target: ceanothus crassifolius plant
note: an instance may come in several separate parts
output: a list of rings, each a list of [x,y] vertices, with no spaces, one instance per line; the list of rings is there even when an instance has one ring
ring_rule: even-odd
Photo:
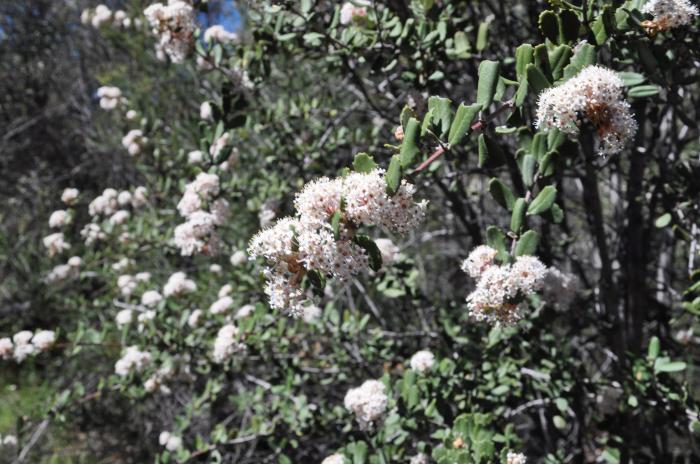
[[[18,314],[0,323],[0,367],[16,397],[46,379],[41,408],[0,422],[0,461],[41,462],[70,444],[80,459],[167,463],[423,463],[692,462],[700,458],[696,377],[700,274],[698,270],[700,54],[697,4],[687,0],[468,1],[464,0],[243,1],[233,2],[169,0],[66,5],[76,54],[97,43],[115,55],[98,66],[88,87],[90,119],[81,142],[84,152],[113,164],[115,175],[82,184],[64,175],[47,198],[50,211],[16,210],[13,214],[42,220],[20,260],[36,262],[36,280],[0,286]],[[234,7],[241,24],[218,23],[225,5]]]

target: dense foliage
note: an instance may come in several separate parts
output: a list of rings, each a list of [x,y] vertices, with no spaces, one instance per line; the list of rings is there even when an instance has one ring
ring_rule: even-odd
[[[0,2],[0,116],[2,124],[0,251],[0,462],[428,463],[693,462],[700,459],[697,378],[700,302],[698,230],[700,187],[700,48],[697,4],[687,0],[427,0],[188,2],[113,1],[104,6],[80,1]]]

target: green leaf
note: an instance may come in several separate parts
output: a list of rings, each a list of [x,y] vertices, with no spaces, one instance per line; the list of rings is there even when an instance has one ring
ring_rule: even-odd
[[[649,360],[654,360],[658,357],[660,350],[660,341],[658,337],[654,336],[653,336],[650,341],[648,347],[648,356],[647,356]]]
[[[542,189],[534,200],[530,204],[528,208],[527,215],[536,215],[541,214],[547,211],[551,208],[554,203],[557,194],[557,190],[554,186],[548,185]]]
[[[679,372],[685,370],[686,366],[686,362],[671,362],[668,358],[664,357],[656,358],[654,365],[654,373],[668,373]]]
[[[331,224],[334,237],[337,241],[340,237],[340,223],[342,216],[342,211],[338,210],[336,210],[333,214],[331,218]]]
[[[488,34],[490,25],[490,21],[487,21],[480,23],[477,33],[476,50],[480,52],[486,48],[488,40]]]
[[[560,21],[560,31],[562,36],[565,41],[570,42],[576,41],[578,37],[581,24],[577,16],[573,11],[569,10],[563,10],[559,13]]]
[[[497,257],[501,262],[505,262],[508,258],[508,251],[506,247],[505,234],[501,229],[495,226],[488,226],[486,233],[486,241],[489,246],[494,249],[498,251]]]
[[[410,118],[416,118],[416,115],[413,109],[408,106],[404,106],[401,113],[400,117],[401,125],[404,129],[404,131],[407,126],[408,122]]]
[[[478,74],[479,77],[478,82],[476,103],[485,109],[491,104],[497,87],[499,76],[500,64],[495,61],[485,60],[480,63]]]
[[[551,52],[549,59],[551,64],[552,70],[552,76],[555,81],[559,79],[563,76],[564,69],[569,63],[571,57],[573,53],[572,49],[567,45],[560,45]]]
[[[659,86],[653,85],[638,85],[640,86],[632,87],[628,92],[628,96],[631,98],[644,98],[654,96],[659,94],[660,90]]]
[[[596,55],[595,48],[592,44],[585,43],[577,47],[578,49],[571,59],[569,65],[564,68],[564,78],[567,79],[573,77],[581,71],[585,67],[594,64],[596,61]]]
[[[382,263],[382,259],[380,250],[376,244],[370,237],[366,235],[359,234],[354,237],[354,242],[359,246],[363,248],[367,252],[369,260],[369,265],[372,270],[377,271],[381,269]]]
[[[672,217],[671,213],[666,213],[661,216],[655,220],[655,227],[659,228],[663,228],[667,226],[671,223]]]
[[[502,149],[498,143],[489,136],[481,133],[478,140],[478,149],[479,157],[478,166],[481,168],[493,168],[502,165],[505,161],[505,156]]]
[[[555,12],[550,10],[546,10],[539,14],[538,23],[538,27],[543,36],[547,38],[554,43],[558,43],[559,32],[559,28],[557,16]]]
[[[520,81],[526,76],[526,65],[533,63],[534,49],[532,45],[528,44],[524,44],[519,46],[516,50],[516,72],[517,80]]]
[[[629,87],[638,86],[646,81],[646,77],[641,74],[633,72],[628,72],[625,71],[617,73],[622,80],[625,86]]]
[[[460,104],[457,110],[449,132],[448,141],[450,145],[456,145],[461,141],[463,137],[471,132],[471,124],[478,113],[481,109],[481,105],[477,104],[466,106],[464,104]]]
[[[358,153],[355,157],[353,163],[353,168],[356,172],[361,173],[369,173],[376,169],[377,165],[372,157],[366,153]]]
[[[527,205],[524,198],[519,198],[514,202],[513,209],[511,219],[510,227],[511,231],[517,234],[520,230],[522,226],[525,217]]]
[[[539,68],[538,68],[533,64],[528,64],[526,67],[526,72],[527,76],[528,86],[537,94],[541,93],[545,89],[551,86],[551,84]]]
[[[414,162],[416,156],[420,151],[418,147],[418,137],[420,125],[417,119],[411,117],[404,128],[404,136],[400,151],[401,166],[404,168],[411,166]]]
[[[510,188],[506,186],[503,182],[496,178],[492,178],[489,184],[489,191],[496,202],[503,207],[510,211],[513,209],[515,198]]]
[[[521,176],[524,184],[529,187],[533,184],[535,169],[536,159],[534,155],[528,153],[522,158],[521,167]]]
[[[392,157],[385,175],[385,179],[387,186],[387,193],[391,196],[395,195],[399,188],[401,183],[402,173],[401,163],[399,155],[393,155]]]
[[[431,96],[428,101],[428,107],[430,112],[432,112],[432,123],[440,127],[440,137],[444,136],[450,129],[450,126],[452,118],[452,111],[451,102],[449,99],[435,96]]]
[[[519,239],[516,245],[515,250],[515,256],[534,255],[538,245],[539,237],[537,233],[532,230],[527,230]]]
[[[223,51],[221,44],[216,44],[213,49],[214,57],[214,63],[217,68],[220,64],[222,59]]]
[[[539,132],[534,135],[530,147],[530,153],[535,156],[535,159],[539,161],[545,154],[547,150],[547,134]]]
[[[368,445],[363,441],[358,441],[353,444],[352,454],[353,464],[365,464],[367,459],[368,449]]]

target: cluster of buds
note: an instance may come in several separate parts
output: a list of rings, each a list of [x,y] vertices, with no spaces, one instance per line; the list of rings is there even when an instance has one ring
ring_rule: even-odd
[[[194,40],[194,32],[196,28],[194,7],[182,0],[170,0],[167,5],[156,3],[146,8],[144,12],[153,33],[158,39],[156,49],[159,57],[166,53],[174,63],[182,63],[193,48]]]
[[[219,178],[216,174],[200,173],[193,182],[186,185],[184,194],[177,206],[178,212],[188,221],[177,226],[174,231],[174,242],[184,256],[192,255],[196,253],[203,253],[211,255],[217,254],[222,249],[222,243],[216,231],[216,227],[223,225],[230,215],[228,202],[222,198],[216,198],[220,191],[220,183]]]
[[[68,279],[68,278],[77,276],[81,265],[82,265],[82,259],[78,256],[73,256],[68,260],[66,264],[61,264],[54,267],[48,274],[45,279],[45,282],[51,284]]]
[[[555,128],[567,134],[577,135],[584,124],[590,125],[597,135],[599,144],[599,154],[605,155],[618,153],[631,141],[638,127],[631,111],[630,104],[623,98],[624,83],[615,72],[600,66],[588,66],[578,74],[561,85],[547,89],[539,95],[536,125],[538,129],[545,129]]]
[[[404,233],[416,227],[425,215],[426,202],[415,203],[413,199],[415,187],[404,180],[394,196],[388,194],[383,170],[376,169],[367,173],[352,173],[336,179],[322,178],[306,185],[294,200],[298,216],[283,218],[271,227],[260,232],[250,241],[249,253],[252,258],[263,257],[267,265],[264,271],[267,280],[266,293],[273,308],[287,311],[295,317],[302,316],[304,303],[307,299],[303,284],[305,277],[331,277],[344,281],[370,266],[369,246],[357,232],[360,226],[377,226],[396,233]]]
[[[664,31],[688,25],[698,16],[699,12],[698,7],[694,5],[687,0],[650,0],[644,4],[641,10],[643,13],[652,15],[654,19],[642,21],[642,26],[646,29],[647,33],[652,36]]]
[[[50,349],[55,343],[56,337],[54,332],[49,330],[41,330],[34,333],[28,330],[24,330],[17,333],[11,338],[8,337],[0,338],[0,358],[5,360],[12,359],[19,363],[25,360],[28,356],[32,356]]]
[[[109,25],[123,29],[127,29],[133,26],[137,28],[141,27],[141,20],[137,18],[131,19],[125,11],[121,10],[112,11],[110,8],[103,4],[99,4],[95,9],[86,9],[82,11],[80,19],[84,25],[90,25],[96,29]]]
[[[367,380],[359,387],[350,389],[347,393],[344,399],[344,404],[347,410],[355,414],[357,420],[362,430],[373,430],[384,414],[388,404],[388,397],[385,392],[384,384],[377,380]]]
[[[496,324],[513,324],[521,318],[519,306],[527,296],[542,288],[547,271],[547,267],[538,259],[532,256],[518,256],[513,264],[497,265],[494,261],[498,251],[485,245],[481,245],[473,250],[462,265],[462,270],[478,281],[476,288],[467,298],[470,315],[476,319]]]
[[[144,136],[143,131],[139,129],[131,129],[122,139],[122,145],[127,151],[131,156],[136,156],[140,154],[145,146],[148,142],[148,138]]]
[[[110,86],[102,86],[97,89],[96,94],[99,99],[99,104],[102,109],[107,110],[112,110],[121,105],[123,106],[128,103],[127,99],[123,96],[121,91],[118,87]]]

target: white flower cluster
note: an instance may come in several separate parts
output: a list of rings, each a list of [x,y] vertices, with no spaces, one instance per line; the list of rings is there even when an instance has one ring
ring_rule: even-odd
[[[328,456],[323,460],[321,464],[346,464],[347,462],[346,458],[343,455],[339,454],[333,454]]]
[[[117,278],[117,285],[120,290],[121,294],[126,297],[131,296],[137,287],[140,282],[145,283],[149,282],[151,277],[150,273],[146,272],[140,272],[135,275],[131,275],[127,274],[121,275]]]
[[[78,256],[74,256],[69,259],[67,263],[55,266],[48,274],[45,279],[45,282],[51,284],[76,276],[82,263],[82,259]]]
[[[165,52],[174,63],[182,63],[192,48],[194,39],[193,35],[196,28],[195,17],[195,11],[191,5],[181,0],[169,0],[168,4],[156,3],[146,8],[144,14],[158,40],[157,48]]]
[[[245,350],[245,346],[239,340],[239,330],[234,324],[226,324],[218,332],[214,344],[212,356],[214,362],[221,364],[226,362],[235,354]]]
[[[188,220],[174,229],[174,243],[180,250],[182,255],[186,256],[202,252],[212,255],[217,254],[221,248],[221,241],[215,230],[217,226],[223,225],[230,215],[228,202],[224,198],[213,199],[220,193],[219,178],[216,174],[200,173],[193,182],[186,185],[184,194],[177,206],[179,213]],[[204,209],[207,203],[209,212]]]
[[[410,362],[411,369],[419,373],[424,373],[432,369],[435,363],[435,357],[433,353],[426,350],[422,350],[417,352],[411,357]]]
[[[1,434],[0,437],[0,448],[6,447],[7,448],[15,448],[18,444],[18,440],[16,436],[14,435],[5,435],[3,438]]]
[[[72,218],[69,212],[65,210],[56,210],[50,215],[48,223],[49,223],[49,227],[54,228],[61,228],[70,224],[72,220]]]
[[[420,453],[410,458],[409,464],[429,464],[429,459],[427,455],[423,453]]]
[[[159,292],[155,290],[149,290],[144,292],[141,298],[141,305],[148,307],[153,307],[159,304],[163,300],[163,296]]]
[[[600,66],[587,66],[578,74],[561,85],[547,89],[540,94],[538,101],[536,127],[542,129],[555,128],[567,134],[577,135],[583,123],[590,124],[596,131],[599,142],[598,152],[602,155],[619,153],[637,132],[637,125],[628,103],[623,97],[624,83],[614,71]]]
[[[159,444],[169,451],[176,451],[182,448],[183,443],[182,438],[167,431],[162,431],[159,436]]]
[[[493,260],[497,254],[495,250],[485,246],[480,246],[473,250],[463,264],[461,268],[472,277],[478,280],[476,288],[467,298],[470,315],[479,320],[483,320],[497,324],[513,324],[521,318],[518,307],[525,297],[542,288],[547,268],[540,260],[532,256],[518,256],[513,264],[496,265]]]
[[[48,350],[55,344],[56,339],[55,332],[48,330],[41,330],[34,333],[32,331],[24,330],[14,334],[11,340],[10,337],[0,338],[0,358],[7,360],[13,358],[19,363],[23,362],[26,358]]]
[[[527,460],[525,455],[521,453],[517,453],[510,451],[507,454],[507,464],[526,464]]]
[[[354,413],[361,429],[366,430],[371,430],[384,413],[388,404],[388,398],[385,392],[384,384],[376,380],[367,380],[359,387],[350,389],[347,393],[344,400],[344,404],[347,410]]]
[[[131,129],[122,139],[122,143],[123,147],[127,149],[128,153],[132,156],[138,155],[142,152],[143,148],[148,142],[148,138],[143,135],[143,131],[139,129]]]
[[[152,360],[150,353],[140,350],[138,346],[130,346],[125,349],[121,358],[115,363],[115,373],[119,376],[124,377],[133,372],[141,372]]]
[[[49,257],[52,257],[63,252],[72,246],[66,241],[63,232],[58,232],[49,235],[43,238],[43,243],[47,251]]]
[[[302,289],[302,281],[307,272],[314,271],[342,280],[346,280],[369,266],[369,261],[366,251],[354,241],[359,226],[377,226],[396,233],[404,233],[416,227],[425,215],[426,202],[415,203],[413,199],[415,187],[404,180],[394,197],[387,194],[383,170],[378,169],[368,173],[351,173],[345,177],[336,179],[322,178],[306,185],[294,200],[298,217],[281,219],[272,227],[259,232],[251,241],[248,252],[252,258],[263,257],[268,262],[264,272],[267,279],[266,293],[273,308],[287,311],[294,316],[302,315],[305,293]],[[330,221],[337,211],[340,215],[337,238]]]
[[[127,208],[137,209],[145,205],[148,201],[147,195],[148,193],[145,187],[139,186],[132,192],[127,190],[119,192],[112,188],[105,189],[102,194],[93,199],[88,206],[89,216],[98,217],[102,215],[109,216],[108,221],[113,226],[123,225],[131,217],[131,213]],[[98,224],[90,223],[85,226],[81,232],[81,234],[88,245],[98,240],[102,240],[107,237]]]
[[[171,392],[170,388],[163,383],[172,377],[174,372],[171,366],[162,366],[144,382],[144,389],[150,393],[159,392],[165,395],[169,395]]]
[[[226,31],[222,25],[214,25],[206,29],[204,33],[204,40],[209,43],[226,43],[234,41],[238,38],[237,34],[232,32]]]
[[[99,98],[99,104],[102,109],[107,110],[111,110],[115,109],[119,104],[123,105],[127,104],[126,98],[122,96],[122,92],[118,87],[110,86],[103,86],[98,88],[96,93]]]
[[[68,205],[73,205],[76,201],[80,193],[78,189],[74,188],[66,188],[62,193],[61,197],[61,201]]]
[[[195,282],[191,279],[187,279],[187,275],[183,272],[176,272],[170,276],[163,289],[164,297],[179,296],[196,291],[197,287]]]
[[[366,0],[354,0],[352,1],[348,1],[343,4],[340,11],[340,23],[344,25],[364,20],[367,16],[367,7],[370,3]]]
[[[698,7],[694,5],[688,0],[650,0],[642,6],[641,12],[654,16],[653,21],[646,21],[642,24],[649,31],[654,33],[691,24],[694,19],[698,16],[699,12]]]
[[[121,10],[112,11],[105,4],[100,4],[94,9],[86,9],[81,12],[81,22],[85,25],[91,25],[95,28],[98,29],[105,25],[111,25],[120,28],[130,28],[132,25],[137,28],[141,26],[141,20],[137,18],[132,20],[125,11]]]

